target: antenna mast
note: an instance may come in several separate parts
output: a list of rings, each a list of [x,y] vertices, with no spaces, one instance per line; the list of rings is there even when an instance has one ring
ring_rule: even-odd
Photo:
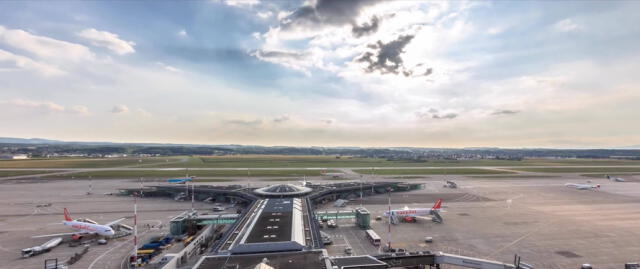
[[[391,205],[391,189],[389,189],[388,194],[388,209],[389,215],[388,230],[388,234],[387,238],[388,244],[388,250],[392,249],[391,248],[391,225],[392,219],[393,215],[392,217]]]
[[[137,229],[137,195],[134,195],[134,247],[133,249],[134,263],[137,268],[138,261],[137,252],[137,234],[138,236]]]

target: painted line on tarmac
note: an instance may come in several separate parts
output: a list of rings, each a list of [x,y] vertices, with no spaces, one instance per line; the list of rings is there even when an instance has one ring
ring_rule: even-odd
[[[99,256],[89,265],[88,269],[91,269],[96,263],[99,260],[107,254],[114,250],[115,249],[117,249],[127,244],[133,240],[133,238],[131,238],[119,244],[104,252]],[[140,237],[146,234],[149,231],[146,231],[142,233],[137,236]]]

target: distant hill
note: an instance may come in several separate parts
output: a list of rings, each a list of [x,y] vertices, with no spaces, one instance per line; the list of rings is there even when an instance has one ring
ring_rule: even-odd
[[[18,138],[4,137],[0,137],[0,143],[21,144],[54,144],[65,143],[67,142],[56,140],[45,139],[39,138]]]
[[[632,146],[628,146],[618,147],[618,149],[640,149],[640,145],[630,145]]]
[[[65,141],[41,138],[28,138],[0,137],[0,144],[46,145],[65,147],[70,146],[80,147],[85,146],[94,147],[98,146],[117,147],[183,147],[214,148],[233,151],[240,154],[266,154],[270,152],[274,154],[284,152],[300,150],[306,152],[309,150],[326,154],[330,152],[333,154],[373,154],[374,151],[377,154],[384,152],[382,156],[392,155],[401,152],[411,152],[415,153],[434,152],[448,152],[454,154],[477,154],[482,153],[497,156],[497,155],[522,156],[556,156],[555,153],[563,152],[568,153],[564,156],[569,156],[596,153],[595,155],[599,155],[603,152],[608,151],[608,153],[617,156],[625,156],[624,151],[635,151],[640,150],[640,145],[634,145],[604,148],[600,147],[572,149],[568,148],[564,149],[560,148],[510,148],[488,147],[444,148],[402,147],[360,147],[338,146],[334,147],[312,146],[308,147],[280,146],[243,145],[233,144],[189,144],[155,143],[115,142],[108,142],[90,141],[85,142],[77,141]],[[526,153],[537,153],[532,155]],[[613,151],[621,151],[616,153]]]

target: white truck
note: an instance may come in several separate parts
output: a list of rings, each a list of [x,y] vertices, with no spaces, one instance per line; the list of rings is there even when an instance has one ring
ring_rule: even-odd
[[[29,248],[22,249],[22,256],[23,258],[27,258],[33,256],[49,251],[60,244],[62,241],[62,237],[57,237],[48,241],[41,245]]]

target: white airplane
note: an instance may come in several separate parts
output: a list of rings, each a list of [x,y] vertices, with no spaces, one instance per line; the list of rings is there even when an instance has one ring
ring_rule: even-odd
[[[607,175],[606,174],[606,178],[611,181],[620,182],[624,182],[626,181],[622,178],[618,177],[614,177]]]
[[[587,184],[586,184],[567,183],[564,185],[567,187],[574,188],[580,190],[592,190],[592,189],[596,190],[600,189],[600,184],[595,185]]]
[[[74,240],[79,240],[85,235],[98,235],[106,237],[114,236],[115,232],[111,226],[120,222],[126,218],[123,218],[101,225],[96,222],[89,219],[78,219],[74,220],[70,217],[68,212],[66,208],[64,208],[64,220],[62,223],[63,225],[68,226],[77,231],[68,233],[51,234],[45,235],[33,236],[32,238],[50,237],[57,236],[71,235]]]
[[[424,216],[433,215],[434,217],[433,221],[439,222],[443,221],[439,214],[442,210],[441,205],[442,207],[442,199],[438,199],[432,208],[410,208],[406,207],[406,205],[404,209],[398,209],[384,212],[383,215],[390,218],[393,224],[397,219],[399,217],[409,221],[410,222],[415,222],[415,218]]]

